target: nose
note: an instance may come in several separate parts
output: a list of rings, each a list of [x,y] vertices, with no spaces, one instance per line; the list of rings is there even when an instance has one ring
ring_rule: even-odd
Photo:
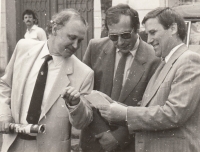
[[[122,37],[121,39],[121,36],[118,36],[117,46],[118,45],[119,46],[123,45],[124,41]]]
[[[153,37],[148,34],[147,37],[147,43],[152,44],[153,40]]]
[[[74,40],[72,45],[74,49],[78,49],[79,47],[79,45],[78,40]]]

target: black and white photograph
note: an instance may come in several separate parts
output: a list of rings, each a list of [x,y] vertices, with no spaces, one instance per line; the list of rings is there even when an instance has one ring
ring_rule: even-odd
[[[200,0],[62,0],[0,0],[0,152],[200,152]]]

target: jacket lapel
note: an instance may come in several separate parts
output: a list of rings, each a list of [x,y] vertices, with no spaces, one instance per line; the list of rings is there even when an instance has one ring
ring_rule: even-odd
[[[103,76],[102,80],[103,84],[100,90],[106,94],[110,96],[111,94],[113,83],[114,68],[115,62],[116,49],[113,44],[113,43],[109,41],[109,42],[104,48],[103,54],[102,54],[101,58],[104,59],[102,63],[103,64],[102,68],[103,66]]]
[[[20,84],[18,90],[19,88],[19,95],[20,93],[18,100],[16,100],[20,103],[15,104],[16,106],[17,111],[21,111],[22,96],[20,95],[23,95],[25,85],[27,78],[34,63],[41,51],[45,43],[41,44],[43,45],[36,46],[38,47],[36,49],[35,47],[29,50],[26,55],[24,60],[21,61],[21,67],[19,71],[20,71],[20,75],[19,84]],[[20,115],[17,115],[16,121],[19,122]],[[20,113],[21,115],[21,112]]]
[[[156,93],[162,83],[166,77],[173,65],[176,61],[187,49],[188,48],[184,45],[182,46],[173,54],[169,60],[165,65],[162,70],[157,79],[157,81],[153,87],[152,85],[152,92],[149,93],[149,99],[148,97],[146,101],[143,101],[142,106],[146,106],[150,101]]]
[[[146,48],[144,46],[142,41],[140,39],[140,43],[139,46],[135,55],[135,57],[132,63],[128,77],[123,88],[118,101],[120,102],[124,102],[126,98],[127,98],[130,93],[135,87],[139,82],[141,78],[144,73],[145,70],[144,65],[146,62],[146,57],[145,52]]]
[[[56,79],[52,88],[47,99],[47,103],[44,107],[44,109],[42,109],[42,111],[39,121],[44,117],[56,101],[60,98],[60,93],[61,95],[62,90],[70,84],[70,79],[69,81],[68,75],[72,74],[73,72],[73,56],[71,57],[66,59],[63,64]]]

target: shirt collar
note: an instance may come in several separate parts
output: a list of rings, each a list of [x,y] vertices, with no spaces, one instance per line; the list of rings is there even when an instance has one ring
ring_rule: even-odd
[[[38,26],[34,24],[31,28],[30,30],[27,29],[27,31],[29,31],[36,29],[37,27]]]
[[[132,50],[130,50],[130,54],[132,54],[132,56],[135,56],[135,53],[139,46],[139,35],[134,46]],[[117,49],[116,52],[119,53],[119,49]]]
[[[172,55],[177,51],[175,50],[179,50],[177,49],[182,46],[184,43],[182,43],[173,48],[170,52],[165,58],[165,62],[167,63]]]

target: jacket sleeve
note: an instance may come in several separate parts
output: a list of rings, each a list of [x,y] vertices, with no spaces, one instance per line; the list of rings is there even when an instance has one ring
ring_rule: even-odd
[[[5,74],[0,78],[0,117],[3,116],[11,116],[11,108],[10,110],[11,100],[12,84],[13,72],[15,60],[17,52],[17,45],[12,56],[5,70]]]
[[[80,90],[81,96],[79,104],[73,109],[73,107],[70,111],[70,121],[73,126],[78,129],[81,129],[89,125],[91,122],[93,118],[93,114],[92,109],[88,102],[84,99],[84,95],[87,94],[88,94],[92,91],[93,87],[94,79],[94,72],[91,70],[85,79],[85,80],[82,85]]]

